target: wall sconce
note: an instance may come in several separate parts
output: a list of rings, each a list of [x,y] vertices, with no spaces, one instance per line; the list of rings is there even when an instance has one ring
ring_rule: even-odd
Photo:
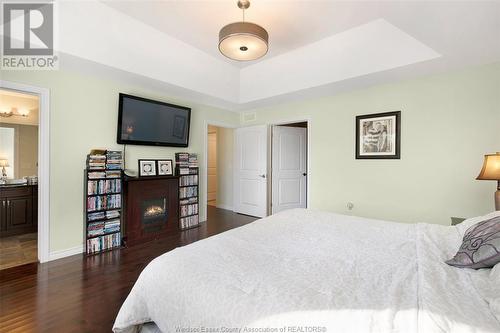
[[[28,117],[31,110],[25,109],[18,110],[17,108],[13,107],[8,111],[4,110],[0,110],[0,117],[2,117],[7,118],[13,116]]]
[[[26,109],[20,109],[19,111],[18,109],[18,114],[23,117],[28,117],[30,112],[30,110]]]
[[[0,112],[0,116],[3,117],[10,117],[14,114],[13,113],[12,109],[8,111],[4,110],[1,110]]]

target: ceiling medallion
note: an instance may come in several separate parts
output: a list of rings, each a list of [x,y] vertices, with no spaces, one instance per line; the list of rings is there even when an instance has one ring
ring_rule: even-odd
[[[239,61],[248,61],[255,60],[264,56],[268,51],[268,34],[266,30],[257,24],[249,22],[245,22],[245,10],[249,8],[250,4],[250,0],[239,0],[237,4],[239,8],[243,10],[243,21],[232,23],[225,26],[219,31],[219,51],[225,56],[231,59]]]

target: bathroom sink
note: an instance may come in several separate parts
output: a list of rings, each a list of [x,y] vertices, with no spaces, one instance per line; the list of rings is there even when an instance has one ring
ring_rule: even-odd
[[[4,186],[15,185],[22,185],[27,184],[27,180],[25,179],[6,179],[4,184],[3,184]]]

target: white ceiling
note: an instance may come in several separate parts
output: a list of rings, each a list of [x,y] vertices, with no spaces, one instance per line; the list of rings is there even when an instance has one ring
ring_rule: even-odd
[[[311,95],[315,91],[329,93],[397,79],[415,76],[500,60],[500,2],[411,1],[287,1],[253,0],[245,18],[266,28],[270,36],[270,50],[267,56],[255,62],[239,63],[228,59],[219,54],[217,47],[219,30],[224,25],[241,19],[241,12],[234,1],[68,1],[60,3],[59,18],[59,49],[62,53],[152,79],[178,88],[193,96],[206,96],[211,104],[235,110]]]
[[[379,4],[368,4],[363,2],[353,3],[347,3],[331,1],[284,1],[252,0],[250,8],[245,12],[245,20],[259,24],[267,30],[270,36],[270,47],[266,59],[289,51],[362,24],[380,17]],[[237,6],[235,1],[102,1],[109,6],[125,14],[135,18],[173,37],[183,41],[199,49],[236,66],[241,67],[247,66],[253,62],[239,62],[223,58],[218,51],[218,32],[225,25],[242,19],[242,12]]]
[[[245,13],[246,20],[261,25],[270,33],[270,51],[264,60],[380,18],[384,19],[443,54],[450,53],[458,50],[471,52],[469,43],[486,45],[490,42],[499,43],[500,35],[500,1],[494,1],[330,1],[319,0],[293,1],[252,0],[250,8]],[[236,5],[236,1],[115,1],[103,1],[109,6],[127,15],[143,22],[175,38],[183,41],[222,60],[238,66],[245,66],[252,63],[242,63],[221,57],[217,47],[219,30],[226,24],[241,20],[241,11]]]

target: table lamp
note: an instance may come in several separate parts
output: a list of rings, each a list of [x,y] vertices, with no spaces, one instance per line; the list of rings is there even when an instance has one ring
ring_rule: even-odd
[[[500,151],[494,154],[485,155],[483,164],[482,169],[480,173],[476,179],[479,180],[493,180],[497,181],[497,190],[495,193],[495,208],[497,211],[500,210]]]
[[[7,173],[5,168],[10,166],[9,165],[9,164],[7,159],[0,159],[0,167],[2,167],[2,178],[6,178],[7,177]]]

